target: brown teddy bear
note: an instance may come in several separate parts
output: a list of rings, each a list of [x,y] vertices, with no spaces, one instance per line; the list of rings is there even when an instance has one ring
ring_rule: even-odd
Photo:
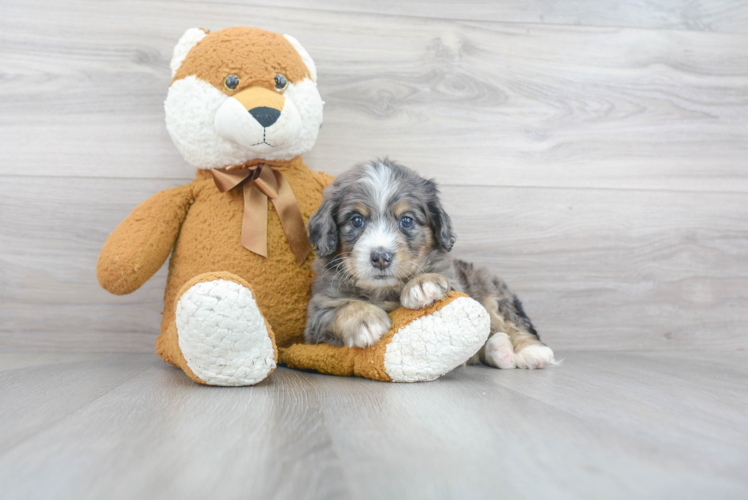
[[[489,332],[489,316],[477,302],[457,293],[421,311],[395,310],[391,330],[378,343],[366,349],[302,344],[312,278],[311,255],[305,224],[322,202],[324,189],[333,177],[310,170],[299,156],[313,147],[322,121],[323,103],[317,90],[315,64],[295,38],[254,28],[235,27],[211,33],[201,29],[188,29],[177,44],[171,64],[173,78],[165,104],[166,126],[182,156],[198,170],[192,183],[159,192],[140,205],[110,234],[100,254],[97,270],[100,286],[114,294],[133,293],[161,267],[171,253],[162,324],[156,350],[165,361],[177,366],[196,382],[212,385],[254,385],[267,377],[280,361],[290,366],[340,375],[356,375],[384,381],[433,380],[469,359],[485,342]]]

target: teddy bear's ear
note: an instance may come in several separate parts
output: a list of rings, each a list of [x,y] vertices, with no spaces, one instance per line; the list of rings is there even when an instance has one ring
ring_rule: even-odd
[[[295,38],[290,35],[284,34],[283,36],[291,43],[296,50],[299,55],[309,71],[312,80],[315,82],[317,81],[317,76],[316,67],[314,62],[311,57],[301,44]]]
[[[172,79],[191,49],[200,41],[207,36],[209,32],[201,28],[189,28],[182,36],[174,49],[172,58],[170,64]]]

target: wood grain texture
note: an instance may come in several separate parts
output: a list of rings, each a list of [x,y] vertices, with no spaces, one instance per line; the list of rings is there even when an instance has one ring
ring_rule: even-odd
[[[503,276],[520,296],[544,339],[556,349],[684,349],[719,350],[748,348],[748,255],[745,250],[748,227],[748,206],[742,193],[699,193],[445,186],[442,193],[459,239],[452,253]],[[132,295],[117,298],[100,289],[95,275],[96,259],[106,236],[135,205],[157,191],[179,184],[173,180],[78,179],[48,178],[43,184],[25,176],[0,187],[0,275],[0,345],[8,348],[151,352],[159,323],[166,269]],[[70,203],[85,198],[86,204]]]
[[[312,498],[341,498],[345,485],[335,478],[342,476],[341,464],[334,453],[318,402],[306,395],[303,375],[289,372],[251,391],[227,391],[194,384],[176,369],[165,364],[152,355],[133,357],[130,368],[143,372],[102,395],[97,392],[96,384],[102,370],[112,378],[126,370],[105,358],[97,362],[73,363],[61,369],[58,365],[1,373],[3,400],[13,403],[0,418],[8,426],[3,435],[12,441],[0,444],[3,463],[0,483],[7,498],[37,498],[41,496],[63,498],[173,498],[177,491],[180,498],[216,497],[291,498],[290,491],[301,489]],[[46,393],[59,394],[63,389],[81,391],[90,386],[91,402],[85,405],[70,399],[65,407],[66,418],[58,420],[55,416],[58,400],[45,400]],[[27,429],[30,414],[46,420],[33,436],[20,438],[16,428]],[[44,486],[31,478],[43,470]],[[13,375],[21,384],[9,380]]]
[[[748,465],[748,410],[746,354],[622,353],[565,353],[563,365],[539,372],[495,370],[483,367],[460,368],[436,382],[399,385],[297,372],[281,368],[259,386],[243,388],[200,387],[150,353],[111,356],[31,366],[0,372],[0,399],[13,403],[0,409],[0,486],[6,498],[248,498],[555,498],[694,498],[744,498],[748,492],[745,470]],[[14,360],[13,354],[0,353],[0,364]],[[72,388],[78,396],[65,398],[59,393]]]
[[[435,18],[455,20],[492,21],[527,23],[624,27],[748,33],[748,4],[739,0],[635,0],[568,0],[561,2],[550,0],[504,0],[500,2],[492,0],[465,0],[458,2],[450,0],[425,0],[405,1],[387,0],[374,2],[363,0],[336,0],[321,2],[305,2],[301,0],[252,0],[254,4],[270,6],[377,14]],[[239,4],[243,2],[229,0],[229,3]],[[208,0],[223,3],[227,0]]]
[[[192,174],[171,143],[163,125],[162,103],[170,80],[168,63],[174,44],[186,27],[203,26],[215,29],[246,23],[296,35],[318,62],[320,90],[327,104],[325,123],[316,148],[306,157],[311,167],[335,174],[374,156],[389,155],[452,184],[484,184],[510,186],[585,187],[685,190],[748,191],[745,163],[748,126],[748,59],[744,57],[748,34],[742,34],[466,21],[335,12],[316,2],[310,10],[220,3],[178,4],[166,1],[110,3],[71,0],[44,4],[8,0],[4,5],[0,55],[6,75],[0,88],[0,142],[5,153],[0,175],[186,178]]]
[[[118,297],[109,294],[99,287],[96,275],[96,263],[100,249],[109,234],[134,207],[154,193],[178,185],[180,181],[54,178],[40,182],[28,177],[16,177],[9,183],[0,184],[0,224],[3,228],[0,237],[0,326],[3,345],[32,346],[36,349],[131,351],[152,352],[160,320],[166,276],[166,268],[158,272],[143,288],[128,296]],[[52,335],[45,334],[39,329],[45,324]]]

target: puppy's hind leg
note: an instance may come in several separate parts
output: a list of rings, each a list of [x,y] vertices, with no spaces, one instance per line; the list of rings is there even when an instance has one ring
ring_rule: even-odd
[[[483,304],[488,311],[491,321],[492,330],[496,332],[489,339],[485,346],[482,360],[489,365],[504,369],[511,368],[540,369],[555,362],[553,350],[541,342],[529,318],[525,313],[519,300],[500,279],[494,278],[492,283],[495,288],[495,293],[491,293],[484,297]]]
[[[541,341],[536,334],[520,329],[510,322],[505,322],[507,332],[506,334],[514,350],[513,360],[516,368],[533,369],[540,369],[545,367],[550,364],[555,364],[554,354],[552,350]]]
[[[511,369],[516,368],[515,355],[514,349],[510,337],[505,333],[500,331],[492,334],[479,354],[481,361],[487,365],[502,369]]]

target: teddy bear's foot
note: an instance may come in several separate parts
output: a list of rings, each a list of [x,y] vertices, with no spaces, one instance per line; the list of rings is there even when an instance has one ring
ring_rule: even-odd
[[[393,328],[395,332],[387,346],[383,361],[385,370],[393,382],[413,382],[434,380],[466,362],[483,346],[490,332],[490,318],[484,307],[474,300],[464,295],[454,292],[446,298],[430,307],[416,311],[401,309],[394,313]],[[412,313],[425,312],[414,319]]]
[[[416,310],[401,308],[391,314],[393,321],[390,331],[376,344],[367,348],[337,347],[325,344],[309,345],[297,344],[281,351],[281,362],[293,368],[309,369],[336,375],[354,375],[377,380],[397,382],[413,382],[434,380],[466,362],[483,346],[490,332],[490,319],[486,310],[479,303],[463,294],[452,292],[445,298],[425,308]]]
[[[198,382],[210,385],[229,386],[253,385],[265,379],[276,368],[277,354],[272,332],[259,309],[248,284],[231,273],[210,273],[197,277],[184,286],[176,303],[176,329],[179,347],[186,367],[182,366],[185,372]]]

